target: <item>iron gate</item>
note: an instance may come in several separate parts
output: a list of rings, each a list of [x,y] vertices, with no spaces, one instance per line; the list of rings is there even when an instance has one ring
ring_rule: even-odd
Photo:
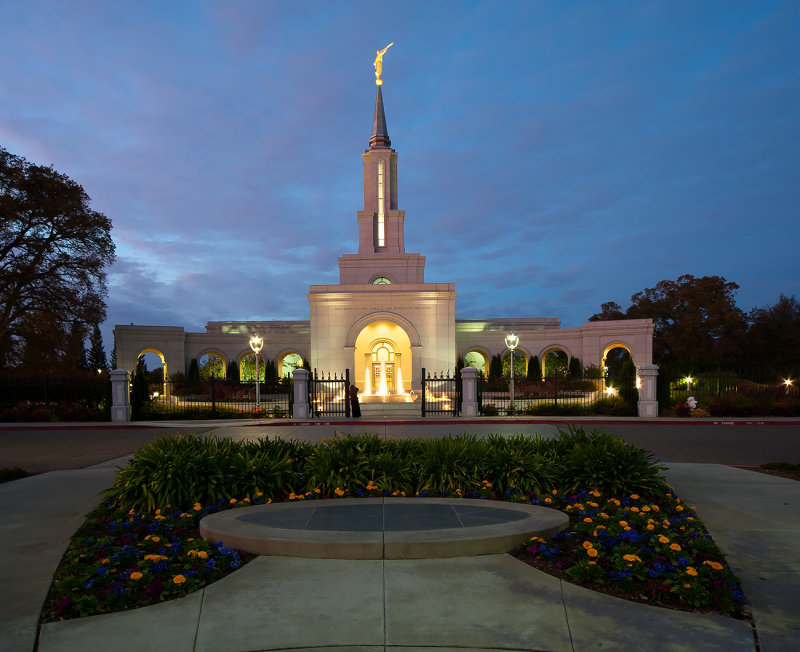
[[[444,372],[430,376],[422,367],[421,388],[422,395],[421,408],[423,417],[436,414],[457,416],[461,412],[462,392],[462,383],[459,374],[445,376]]]
[[[318,375],[316,368],[309,377],[308,392],[308,399],[311,415],[315,417],[350,417],[350,403],[348,399],[348,393],[350,382],[349,369],[340,377],[335,373],[332,378],[330,373],[325,377],[324,373]]]

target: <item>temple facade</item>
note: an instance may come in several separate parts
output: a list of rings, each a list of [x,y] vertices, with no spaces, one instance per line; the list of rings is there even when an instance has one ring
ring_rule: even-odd
[[[347,369],[364,396],[400,396],[419,387],[423,368],[432,373],[453,372],[458,357],[485,372],[493,355],[508,353],[504,336],[513,331],[520,339],[514,355],[535,356],[543,363],[550,352],[563,351],[567,358],[578,358],[583,366],[604,366],[607,353],[618,346],[628,350],[636,367],[652,363],[653,322],[649,320],[586,322],[579,328],[561,329],[559,319],[526,317],[455,319],[456,293],[454,283],[425,281],[425,256],[404,250],[404,211],[399,208],[398,177],[398,153],[390,146],[381,88],[378,84],[369,146],[363,154],[363,208],[357,211],[358,251],[338,258],[339,284],[309,286],[309,319],[300,321],[208,321],[204,333],[186,332],[181,326],[116,325],[114,332],[118,368],[134,371],[138,357],[147,351],[160,356],[166,376],[187,371],[191,360],[213,355],[221,358],[225,366],[251,355],[250,336],[259,335],[263,340],[260,359],[274,361],[279,371],[286,373],[305,360],[312,369],[341,376]]]

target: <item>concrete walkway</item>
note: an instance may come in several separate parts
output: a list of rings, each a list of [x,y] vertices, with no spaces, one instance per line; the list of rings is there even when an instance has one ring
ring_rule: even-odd
[[[672,611],[626,602],[562,582],[506,555],[416,560],[325,560],[262,556],[226,578],[187,597],[143,609],[43,625],[37,641],[37,619],[53,573],[70,538],[86,513],[99,502],[97,492],[114,481],[111,468],[52,472],[0,485],[2,512],[0,550],[0,650],[9,651],[175,650],[219,651],[296,650],[539,650],[570,651],[599,649],[621,651],[756,650],[751,624],[729,618]],[[684,501],[693,504],[740,577],[753,609],[761,652],[800,650],[800,557],[796,543],[800,538],[800,483],[719,465],[670,463],[668,478]]]

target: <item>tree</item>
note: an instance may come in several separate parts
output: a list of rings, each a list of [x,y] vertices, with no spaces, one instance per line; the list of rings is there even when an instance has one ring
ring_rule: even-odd
[[[200,381],[200,373],[197,359],[192,358],[188,369],[187,378],[188,382],[192,383],[196,383]]]
[[[228,364],[226,372],[226,380],[238,383],[239,381],[239,366],[235,360],[231,360]]]
[[[793,294],[790,298],[780,294],[779,300],[774,306],[754,309],[749,314],[748,319],[750,323],[746,339],[748,366],[756,366],[780,374],[795,374],[800,371],[800,304],[795,299]]]
[[[738,366],[741,362],[742,345],[746,331],[745,314],[736,306],[734,294],[739,285],[717,276],[696,277],[684,274],[675,281],[665,280],[632,296],[630,306],[623,314],[618,304],[611,302],[603,304],[601,312],[589,318],[594,321],[623,318],[630,319],[650,318],[654,323],[654,361],[660,365],[678,365],[699,368],[706,366]]]
[[[528,364],[527,375],[527,379],[530,380],[541,381],[542,377],[542,371],[540,361],[537,355],[531,356]]]
[[[145,407],[150,398],[148,377],[148,370],[144,356],[142,354],[138,359],[133,381],[133,386],[131,400],[132,414],[134,418],[141,418]]]
[[[492,356],[490,362],[488,380],[490,381],[501,380],[503,373],[503,362],[502,358],[500,354],[496,354]]]
[[[50,322],[61,323],[63,333],[68,331],[67,325],[77,321],[85,325],[101,323],[105,319],[106,269],[115,259],[115,247],[110,235],[111,221],[104,215],[89,208],[90,198],[79,184],[54,169],[30,163],[0,147],[0,296],[0,345],[6,348],[0,352],[0,359],[8,360],[11,352],[27,336],[23,326],[29,316],[35,314],[46,315]]]
[[[90,341],[90,347],[88,355],[88,361],[89,367],[95,370],[101,370],[106,371],[108,367],[102,339],[102,335],[98,324],[95,324],[89,339]]]
[[[580,359],[576,357],[572,357],[569,362],[568,372],[569,378],[581,378],[583,374],[583,371]]]

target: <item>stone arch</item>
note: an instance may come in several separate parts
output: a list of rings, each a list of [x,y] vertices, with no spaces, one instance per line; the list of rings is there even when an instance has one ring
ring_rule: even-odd
[[[164,375],[164,380],[168,379],[168,370],[167,366],[166,357],[161,351],[153,347],[145,347],[137,354],[136,358],[137,362],[139,358],[146,353],[150,353],[154,354],[159,357],[160,361],[161,361]]]
[[[219,358],[221,361],[221,371],[217,379],[226,377],[227,373],[227,360],[225,355],[217,348],[207,348],[202,350],[198,353],[196,358],[199,366],[200,366],[201,378],[203,377],[203,373],[202,358],[208,356],[213,356]]]
[[[518,379],[527,375],[528,362],[530,357],[529,351],[523,347],[516,347],[514,350],[513,360],[514,358],[514,376]],[[504,376],[506,375],[507,366],[510,370],[511,350],[506,347],[501,355],[503,364]]]
[[[295,365],[295,361],[291,360],[293,356],[297,356],[300,365],[308,359],[298,351],[298,350],[291,348],[279,352],[276,362],[279,377],[284,377],[289,371],[288,375],[291,376],[291,370],[299,368]],[[292,369],[287,369],[290,365]]]
[[[353,351],[353,381],[361,390],[365,397],[375,396],[384,397],[395,395],[403,395],[411,388],[414,375],[413,358],[411,340],[407,331],[393,320],[380,319],[369,321],[361,330],[355,340]]]
[[[372,285],[380,285],[382,284],[391,285],[396,283],[394,276],[388,273],[381,272],[372,276],[368,282]]]
[[[471,347],[466,351],[462,357],[465,366],[469,366],[477,368],[484,376],[488,376],[488,371],[491,358],[490,354],[486,350],[479,347]],[[480,357],[480,366],[476,366],[476,357]],[[468,358],[473,355],[473,361],[468,363]]]
[[[248,364],[244,361],[252,355],[254,364],[256,355],[251,349],[247,348],[240,351],[237,357],[237,361],[239,372],[239,377],[241,382],[255,382],[255,368],[250,369],[249,363],[246,372],[243,365]],[[263,381],[265,376],[266,361],[263,350],[258,354],[259,362],[259,378]]]
[[[553,368],[552,354],[557,353],[563,353],[563,356],[558,356],[559,361],[556,368],[563,369],[564,373],[568,371],[569,360],[573,357],[568,347],[560,344],[552,344],[543,348],[540,357],[540,363],[542,367],[542,372],[545,377],[551,375],[552,372],[548,370]]]
[[[604,371],[604,375],[608,376],[610,382],[614,382],[618,377],[621,371],[620,367],[624,360],[624,356],[615,356],[615,360],[609,360],[609,354],[616,349],[620,349],[627,352],[627,356],[635,365],[632,352],[630,347],[620,342],[615,342],[604,346],[601,364]]]
[[[381,311],[368,314],[356,321],[350,328],[347,333],[344,344],[345,347],[351,348],[356,346],[356,340],[362,331],[371,323],[382,321],[387,321],[395,324],[404,330],[410,341],[411,347],[421,347],[421,338],[417,329],[408,319],[398,314],[386,311]]]

